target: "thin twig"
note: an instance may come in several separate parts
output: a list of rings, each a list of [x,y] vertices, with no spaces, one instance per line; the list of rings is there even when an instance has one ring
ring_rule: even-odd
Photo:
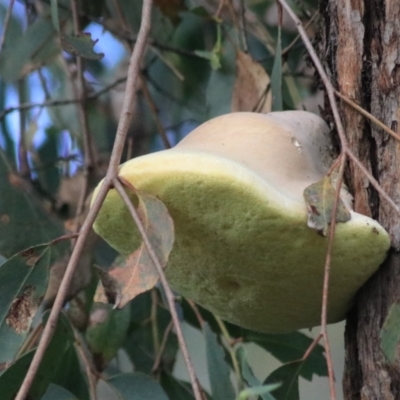
[[[369,119],[378,126],[398,141],[400,141],[400,135],[391,129],[371,114],[367,111],[345,96],[340,93],[340,92],[335,90],[335,94],[345,102],[356,110],[363,115]]]
[[[295,45],[300,38],[301,37],[300,34],[298,34],[289,45],[284,48],[281,53],[281,55],[282,57],[288,53]],[[319,14],[319,11],[316,11],[309,20],[304,27],[305,30],[309,28]]]
[[[159,117],[157,107],[154,101],[148,88],[147,83],[142,74],[141,76],[140,76],[143,94],[149,106],[151,112],[153,116],[156,126],[165,148],[169,149],[172,147],[167,136],[166,131]]]
[[[18,154],[19,172],[22,177],[28,179],[30,178],[30,167],[29,167],[27,151],[26,146],[26,112],[20,112],[19,117],[19,131]],[[25,81],[22,77],[18,82],[17,87],[18,85],[18,94],[20,102],[24,100],[25,94]]]
[[[131,56],[131,60],[128,75],[128,85],[125,93],[122,116],[119,122],[117,134],[114,144],[111,162],[104,180],[81,228],[79,236],[72,253],[56,297],[42,336],[25,378],[14,400],[24,400],[27,396],[40,364],[54,332],[60,312],[63,306],[72,278],[81,255],[87,237],[112,183],[113,178],[117,176],[118,166],[122,151],[131,116],[131,112],[130,108],[134,102],[136,97],[135,87],[138,79],[139,65],[143,55],[146,45],[146,41],[150,31],[151,19],[152,0],[144,0],[143,4],[141,24],[137,42]]]
[[[340,160],[340,164],[335,196],[330,225],[324,270],[323,289],[321,317],[321,333],[324,339],[324,344],[326,356],[330,388],[331,400],[336,399],[335,380],[334,374],[327,328],[328,301],[331,261],[332,251],[336,227],[336,219],[338,206],[340,198],[340,193],[346,162],[346,153],[342,153]]]
[[[371,184],[376,190],[388,203],[400,216],[400,208],[392,199],[382,188],[379,183],[369,172],[356,156],[348,149],[346,152],[347,155],[352,162],[357,165],[357,166],[363,173],[368,179]]]
[[[5,108],[0,114],[0,120],[2,120],[6,115],[15,111],[19,111],[37,107],[42,108],[47,107],[60,106],[79,103],[79,99],[72,99],[47,100],[40,102],[33,103],[31,102]],[[126,76],[116,80],[99,91],[94,93],[87,96],[86,99],[88,101],[94,100],[101,96],[120,84],[126,81],[127,77]]]
[[[4,43],[7,31],[11,17],[13,8],[15,1],[16,0],[10,0],[9,6],[8,6],[7,10],[3,24],[3,31],[0,40],[0,53],[1,53]]]
[[[232,362],[232,363],[235,373],[238,386],[238,391],[240,392],[243,388],[243,382],[238,361],[234,349],[233,344],[232,346],[233,341],[227,329],[225,324],[218,316],[214,315],[214,317],[221,331],[226,343]]]
[[[150,316],[152,333],[153,341],[154,352],[156,355],[159,351],[160,347],[159,336],[159,332],[157,320],[157,293],[155,287],[151,292],[151,314]]]
[[[82,214],[86,198],[89,188],[89,183],[95,164],[92,139],[89,130],[88,119],[86,105],[86,86],[84,74],[84,65],[82,57],[76,55],[77,80],[77,84],[75,88],[75,96],[78,100],[77,105],[77,109],[83,142],[84,162],[84,178],[82,187],[80,189],[80,193],[77,205],[73,232],[78,232],[80,225],[78,217]],[[74,30],[74,35],[80,35],[79,5],[77,0],[70,0]]]
[[[93,364],[82,345],[82,343],[78,332],[73,328],[74,335],[75,339],[75,348],[80,357],[80,359],[85,369],[86,374],[89,386],[89,394],[90,400],[97,400],[97,394],[96,390],[97,382],[99,375],[93,365]]]
[[[304,361],[308,358],[323,336],[322,333],[319,333],[314,339],[313,341],[304,354],[301,360]]]
[[[178,70],[168,58],[164,57],[164,56],[157,48],[153,46],[149,46],[150,50],[168,67],[171,71],[180,81],[184,81],[185,79],[184,75]]]
[[[168,283],[162,266],[152,247],[142,222],[137,212],[124,188],[118,178],[114,178],[113,183],[114,187],[119,194],[126,205],[138,229],[150,257],[156,268],[160,278],[161,283],[164,289],[167,301],[175,328],[180,348],[187,368],[194,394],[196,400],[202,400],[203,397],[196,377],[194,369],[183,334],[181,326],[175,305],[175,297]]]
[[[192,309],[195,314],[200,326],[200,328],[202,328],[205,322],[201,315],[200,311],[199,311],[197,306],[196,305],[192,300],[188,299],[186,299],[187,302]]]
[[[248,52],[248,41],[246,27],[246,16],[245,18],[246,8],[244,2],[244,0],[240,0],[239,3],[239,19],[240,33],[242,44],[243,51],[246,53]]]
[[[162,341],[152,368],[152,373],[156,373],[158,370],[166,347],[170,332],[171,332],[173,325],[174,327],[173,320],[171,320],[164,333]]]

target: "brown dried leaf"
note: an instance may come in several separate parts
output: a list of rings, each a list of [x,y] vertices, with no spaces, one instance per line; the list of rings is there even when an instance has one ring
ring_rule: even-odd
[[[170,19],[174,24],[178,23],[180,19],[179,14],[186,9],[185,8],[184,0],[155,0],[155,5],[160,9],[162,13]]]
[[[100,302],[113,302],[116,308],[122,308],[131,300],[138,295],[154,287],[157,283],[159,279],[159,275],[155,266],[149,255],[146,245],[143,242],[138,249],[127,257],[118,265],[113,267],[108,273],[103,271],[100,273],[101,283],[98,287],[95,296],[95,301]],[[137,210],[153,249],[164,268],[167,264],[168,258],[174,242],[174,229],[173,222],[164,204],[154,196],[136,191],[139,200],[139,204]]]
[[[328,229],[332,216],[333,208],[335,199],[336,191],[332,185],[331,180],[329,176],[325,176],[323,179],[307,187],[303,193],[307,208],[308,216],[307,226],[308,226],[324,236],[327,236]],[[339,199],[336,216],[336,222],[346,222],[351,219],[351,214],[340,197]]]
[[[231,108],[232,112],[243,111],[252,111],[265,113],[271,111],[272,97],[270,86],[270,78],[263,67],[249,55],[239,50],[236,55],[236,79],[233,91],[232,102]]]

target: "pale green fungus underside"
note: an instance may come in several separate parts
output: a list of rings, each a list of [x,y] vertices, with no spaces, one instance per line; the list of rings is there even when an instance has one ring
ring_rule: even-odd
[[[166,205],[174,221],[176,238],[166,271],[167,278],[174,289],[227,321],[255,330],[274,333],[312,327],[320,324],[323,273],[326,253],[327,240],[308,227],[305,202],[288,198],[251,170],[236,162],[204,152],[177,148],[133,159],[120,167],[120,175],[131,182],[136,188],[158,196]],[[352,212],[351,221],[337,224],[331,267],[328,322],[342,321],[351,304],[355,293],[377,269],[384,259],[390,244],[388,235],[378,223],[367,217]],[[130,214],[115,190],[110,190],[94,226],[95,231],[122,254],[129,254],[139,246],[140,240]]]

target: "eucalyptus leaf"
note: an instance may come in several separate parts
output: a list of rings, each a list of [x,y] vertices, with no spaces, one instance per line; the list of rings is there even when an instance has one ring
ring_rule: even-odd
[[[249,396],[254,395],[260,395],[263,400],[274,400],[273,396],[269,393],[277,387],[270,388],[272,387],[268,386],[264,387],[260,381],[256,378],[248,363],[247,358],[247,354],[246,350],[243,346],[239,346],[236,351],[236,355],[240,365],[242,377],[247,383],[250,388],[242,391],[239,395],[239,399],[245,399]]]
[[[63,355],[72,344],[70,340],[70,330],[66,318],[61,314],[54,333],[54,334],[42,360],[40,366],[29,392],[29,399],[38,400],[43,396],[52,380],[54,374],[62,363]],[[0,377],[0,391],[2,400],[12,400],[20,387],[28,369],[36,350],[32,350],[22,356],[9,366]]]
[[[33,192],[33,188],[12,169],[4,153],[0,149],[0,185],[1,189],[0,204],[0,253],[7,257],[9,257],[22,250],[34,245],[47,242],[64,234],[64,230],[61,223],[54,216],[47,212]]]
[[[243,338],[245,342],[252,342],[261,346],[281,362],[286,363],[297,360],[301,360],[303,356],[314,340],[300,332],[294,332],[286,334],[266,334],[245,330],[243,333]],[[323,345],[322,347],[319,343],[314,349],[307,359],[303,361],[302,367],[299,375],[311,382],[313,374],[320,376],[327,376],[328,374]]]
[[[107,381],[117,392],[120,400],[169,400],[165,392],[159,384],[159,383],[142,373],[126,373],[115,376]]]
[[[224,358],[224,350],[218,342],[217,337],[212,331],[207,323],[204,323],[203,328],[203,332],[206,344],[206,354],[208,374],[210,381],[213,400],[234,400],[236,396],[230,378],[230,368]]]
[[[48,388],[46,392],[41,399],[42,400],[56,400],[54,399],[61,400],[78,400],[78,398],[76,397],[71,393],[67,390],[62,387],[59,386],[51,383]]]
[[[46,244],[33,247],[15,255],[1,265],[0,270],[0,363],[10,363],[14,358],[28,333],[33,319],[40,305],[46,291],[47,285],[49,268],[57,257],[60,249],[65,244],[59,243],[58,245]]]
[[[288,363],[278,368],[271,373],[265,380],[264,384],[271,384],[278,383],[279,387],[273,393],[275,400],[300,400],[299,393],[299,379],[300,371],[303,365],[303,361],[298,361],[296,362]]]

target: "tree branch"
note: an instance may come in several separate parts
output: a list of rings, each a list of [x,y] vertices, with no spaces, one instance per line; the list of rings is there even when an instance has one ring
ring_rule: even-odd
[[[130,66],[128,73],[128,83],[125,95],[122,114],[119,124],[115,141],[110,165],[108,169],[107,174],[102,184],[91,208],[83,224],[77,241],[74,248],[58,292],[52,309],[39,344],[23,382],[14,400],[24,400],[27,396],[46,350],[50,342],[56,326],[60,312],[63,306],[68,290],[71,281],[83,249],[87,237],[112,183],[112,181],[117,175],[119,162],[123,148],[126,135],[131,117],[131,110],[136,97],[136,93],[135,89],[138,78],[139,67],[146,45],[146,41],[150,32],[151,20],[152,0],[144,0],[143,4],[141,24],[136,44],[131,56]]]

